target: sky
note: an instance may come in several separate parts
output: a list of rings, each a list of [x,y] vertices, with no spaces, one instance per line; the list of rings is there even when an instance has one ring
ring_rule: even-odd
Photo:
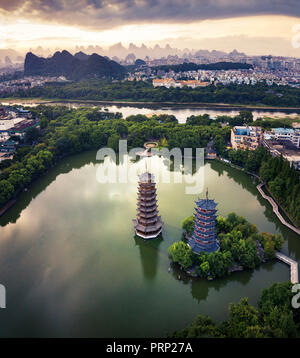
[[[23,51],[40,46],[47,48],[73,48],[77,45],[97,45],[105,48],[120,41],[126,47],[130,42],[139,45],[143,44],[152,46],[157,43],[164,46],[169,43],[172,47],[230,51],[234,49],[252,55],[268,54],[300,57],[300,0],[294,0],[75,0],[0,0],[0,48],[7,48]]]

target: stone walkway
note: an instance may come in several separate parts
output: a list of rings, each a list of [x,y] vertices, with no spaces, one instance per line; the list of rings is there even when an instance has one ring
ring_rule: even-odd
[[[275,256],[281,261],[289,265],[290,267],[290,280],[292,284],[296,284],[299,283],[298,270],[298,263],[292,259],[279,252],[276,252]]]
[[[278,205],[276,203],[273,198],[270,197],[266,195],[262,189],[264,183],[260,183],[257,187],[258,190],[264,199],[268,200],[271,205],[272,205],[273,211],[281,222],[283,224],[295,232],[299,235],[300,235],[300,230],[295,227],[287,222],[282,216],[279,211]]]

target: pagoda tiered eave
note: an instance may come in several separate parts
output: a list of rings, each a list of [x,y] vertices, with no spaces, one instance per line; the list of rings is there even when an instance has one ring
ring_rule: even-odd
[[[142,174],[139,178],[138,196],[137,205],[137,217],[133,221],[136,234],[144,239],[151,239],[157,237],[161,233],[163,224],[161,218],[158,214],[156,195],[156,190],[155,186],[154,177],[152,174],[146,172]]]

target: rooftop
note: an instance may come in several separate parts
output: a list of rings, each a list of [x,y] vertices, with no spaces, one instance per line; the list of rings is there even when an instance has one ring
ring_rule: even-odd
[[[275,134],[292,134],[294,133],[294,129],[288,128],[274,128],[273,131]]]
[[[208,199],[198,199],[198,201],[194,202],[198,205],[197,206],[205,210],[215,210],[216,206],[218,205],[214,200]]]
[[[249,135],[252,128],[247,126],[235,126],[234,128],[236,136],[237,135]]]

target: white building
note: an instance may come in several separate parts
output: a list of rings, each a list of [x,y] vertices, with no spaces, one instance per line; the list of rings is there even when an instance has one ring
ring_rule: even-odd
[[[281,141],[288,140],[294,145],[298,148],[300,148],[300,129],[282,128],[273,128],[271,133],[267,133],[265,136],[265,139],[273,139]]]

